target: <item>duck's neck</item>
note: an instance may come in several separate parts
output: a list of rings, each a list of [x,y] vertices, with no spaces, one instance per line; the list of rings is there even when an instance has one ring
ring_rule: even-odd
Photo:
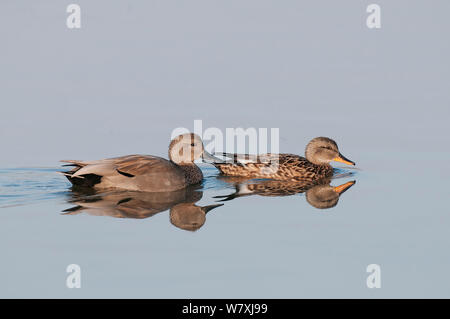
[[[201,182],[203,178],[203,176],[202,172],[198,166],[193,163],[182,163],[180,164],[176,164],[184,171],[186,179],[186,180],[189,185],[196,184]]]

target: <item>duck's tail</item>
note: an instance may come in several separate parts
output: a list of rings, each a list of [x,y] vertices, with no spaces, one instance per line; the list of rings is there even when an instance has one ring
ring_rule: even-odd
[[[63,165],[64,167],[69,166],[73,166],[72,170],[66,171],[60,171],[60,173],[64,175],[74,186],[87,187],[92,187],[96,184],[100,183],[102,176],[95,174],[84,174],[80,175],[76,174],[80,169],[84,167],[89,164],[82,161],[74,160],[61,160],[61,162],[68,163]]]

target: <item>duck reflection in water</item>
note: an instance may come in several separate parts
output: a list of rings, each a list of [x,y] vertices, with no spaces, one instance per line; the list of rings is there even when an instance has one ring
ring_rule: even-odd
[[[331,179],[326,179],[316,182],[299,180],[295,181],[267,180],[263,180],[249,179],[238,177],[218,176],[225,182],[234,184],[235,192],[229,195],[219,196],[214,196],[221,201],[228,201],[240,197],[253,195],[268,196],[288,196],[301,193],[305,193],[307,202],[312,206],[319,209],[324,209],[331,208],[337,205],[340,196],[355,184],[355,180],[336,186],[330,186]]]
[[[187,188],[172,192],[161,192],[155,193],[147,192],[125,191],[97,192],[91,189],[87,189],[73,188],[68,202],[77,206],[62,211],[64,215],[73,215],[83,213],[96,216],[107,216],[119,218],[127,218],[142,219],[147,218],[169,209],[170,211],[170,220],[173,225],[184,230],[194,231],[203,226],[206,220],[206,214],[213,209],[224,204],[218,204],[203,206],[194,205],[203,197],[203,192],[193,188]]]
[[[63,211],[64,215],[73,215],[83,213],[96,216],[107,216],[119,218],[127,218],[142,219],[150,217],[166,210],[170,210],[170,222],[175,226],[183,230],[196,231],[204,225],[206,220],[206,214],[215,208],[225,204],[222,203],[204,206],[195,205],[202,199],[203,192],[196,187],[189,187],[178,191],[151,193],[153,192],[119,191],[99,192],[92,189],[73,188],[68,202],[76,206]],[[234,185],[236,191],[230,195],[214,196],[222,201],[228,201],[240,197],[253,195],[268,196],[289,196],[305,192],[307,202],[315,208],[324,209],[336,206],[341,195],[355,184],[355,180],[336,186],[330,186],[330,179],[319,182],[303,181],[292,181],[260,180],[237,177],[218,176],[217,178]]]

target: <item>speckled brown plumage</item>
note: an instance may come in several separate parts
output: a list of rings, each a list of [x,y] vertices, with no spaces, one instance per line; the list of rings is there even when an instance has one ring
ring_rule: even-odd
[[[292,154],[265,154],[260,156],[259,155],[255,162],[239,163],[214,163],[221,173],[230,176],[245,176],[255,178],[268,178],[278,180],[297,180],[314,181],[329,177],[333,175],[333,169],[329,164],[319,165],[309,162],[306,158]]]
[[[222,174],[232,176],[242,176],[254,178],[262,178],[280,180],[289,180],[316,181],[333,176],[333,168],[329,163],[332,161],[342,162],[349,165],[355,165],[355,163],[347,159],[340,153],[336,142],[330,138],[324,137],[316,137],[309,142],[305,150],[305,157],[292,154],[273,154],[253,155],[243,154],[221,153],[228,160],[213,162]]]

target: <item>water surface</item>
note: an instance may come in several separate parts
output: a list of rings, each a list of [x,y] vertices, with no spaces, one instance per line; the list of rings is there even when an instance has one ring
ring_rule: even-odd
[[[343,298],[450,297],[450,281],[448,185],[450,94],[450,40],[449,1],[376,0],[381,8],[381,29],[366,28],[367,4],[362,1],[291,1],[247,0],[138,1],[78,0],[82,14],[81,30],[66,28],[66,5],[57,0],[0,1],[0,34],[2,53],[0,66],[0,297],[47,297],[70,298],[111,297],[236,297],[338,297]],[[356,170],[337,165],[342,176],[330,182],[334,187],[356,179],[356,183],[327,208],[318,209],[307,193],[294,191],[290,196],[245,195],[221,202],[236,191],[234,183],[218,178],[215,168],[202,166],[206,178],[201,188],[187,194],[177,194],[160,200],[134,194],[74,194],[65,178],[57,173],[60,159],[91,160],[131,154],[149,154],[166,157],[172,131],[181,126],[193,131],[194,120],[202,120],[203,129],[216,128],[225,134],[227,128],[279,128],[280,152],[303,155],[305,145],[316,136],[333,137],[343,154],[357,163]],[[66,288],[67,264],[79,264],[82,271],[82,289]],[[368,264],[381,266],[381,289],[369,289],[366,285]],[[201,207],[211,208],[204,216]]]
[[[219,202],[235,191],[235,183],[219,176],[216,169],[202,164],[205,179],[201,187],[192,190],[192,195],[172,199],[107,192],[91,194],[73,192],[68,181],[53,168],[22,168],[1,170],[0,235],[3,256],[2,271],[10,276],[3,277],[1,297],[178,297],[182,298],[209,297],[437,297],[448,296],[446,269],[450,264],[450,258],[446,252],[449,242],[446,225],[450,220],[442,200],[445,195],[437,174],[424,174],[419,171],[408,177],[400,168],[407,170],[408,166],[394,160],[384,172],[371,173],[364,169],[340,168],[331,183],[334,187],[355,179],[357,183],[347,190],[333,207],[318,209],[308,202],[305,193],[282,196],[247,195]],[[68,289],[65,285],[65,267],[71,263],[80,264],[82,271],[82,289]],[[380,264],[382,271],[382,289],[368,289],[366,285],[366,266],[373,263]],[[211,208],[206,214],[186,212],[186,202],[189,207],[208,207],[221,203],[225,205]],[[373,165],[367,157],[365,167]]]

